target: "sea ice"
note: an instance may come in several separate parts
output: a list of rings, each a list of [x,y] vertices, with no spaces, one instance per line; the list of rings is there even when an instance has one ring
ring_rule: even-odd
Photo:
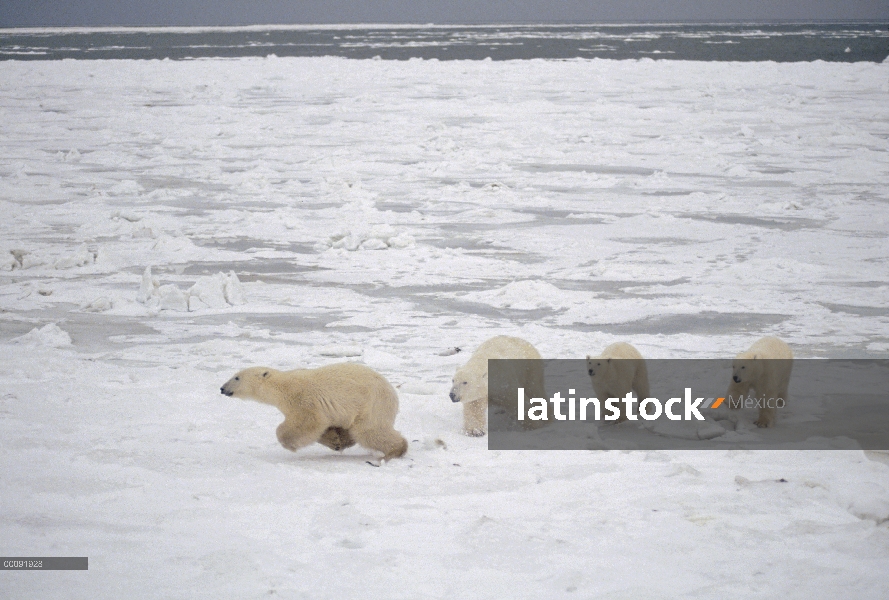
[[[585,451],[488,451],[485,440],[460,435],[461,409],[446,396],[461,356],[495,334],[531,340],[546,358],[579,358],[626,340],[650,358],[731,357],[763,334],[783,337],[800,357],[888,357],[886,239],[889,234],[889,130],[885,116],[889,63],[715,63],[679,61],[364,61],[320,57],[189,61],[0,61],[0,241],[0,534],[6,554],[90,556],[90,571],[3,578],[2,595],[15,598],[215,597],[430,598],[889,597],[889,464],[833,437],[803,442],[825,450],[634,452],[632,437],[651,433],[620,425],[570,433]],[[276,441],[277,410],[220,395],[219,386],[245,365],[309,368],[354,359],[381,371],[400,391],[397,427],[412,444],[407,457],[374,469],[358,446],[337,454],[318,445],[291,454]],[[701,439],[742,440],[763,434],[744,411],[704,428],[663,433]],[[788,428],[822,417],[814,411],[778,421]]]

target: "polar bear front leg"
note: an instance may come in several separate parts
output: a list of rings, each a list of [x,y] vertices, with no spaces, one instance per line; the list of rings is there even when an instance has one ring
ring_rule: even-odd
[[[777,392],[763,394],[763,401],[767,403],[771,403],[773,407],[764,407],[760,409],[759,416],[755,423],[758,427],[765,428],[776,426],[778,401],[781,400],[781,406],[785,406],[788,396],[788,390],[787,383],[784,383]]]
[[[742,407],[744,400],[748,395],[750,390],[750,385],[746,383],[739,383],[731,382],[726,393],[726,398],[729,408],[735,410],[739,409]]]
[[[764,408],[759,410],[759,418],[753,423],[760,428],[768,428],[774,426],[776,418],[776,409],[772,408]]]
[[[759,400],[764,403],[773,403],[772,407],[765,406],[760,408],[758,418],[754,423],[757,427],[764,428],[772,427],[776,424],[777,410],[774,406],[775,399],[777,395],[770,393],[764,393],[763,398]]]
[[[291,451],[295,451],[318,441],[327,428],[322,424],[312,420],[296,421],[288,418],[277,427],[276,432],[277,437],[282,446]]]
[[[487,399],[483,399],[472,402],[463,402],[463,431],[466,435],[474,437],[484,436],[486,432],[486,427]]]

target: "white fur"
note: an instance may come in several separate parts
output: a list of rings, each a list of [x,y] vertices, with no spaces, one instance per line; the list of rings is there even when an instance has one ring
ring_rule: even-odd
[[[757,398],[773,399],[782,398],[786,403],[790,376],[792,368],[793,354],[789,346],[777,337],[764,337],[753,344],[748,350],[737,355],[733,362],[732,380],[726,395],[730,408],[741,408],[739,403],[730,401],[729,399],[746,398],[751,389],[755,390]],[[757,426],[765,428],[774,426],[776,421],[776,408],[760,408],[758,419],[754,422]]]
[[[646,364],[641,354],[630,344],[623,342],[619,342],[607,346],[599,356],[586,356],[587,368],[596,397],[603,403],[610,398],[623,398],[631,391],[635,392],[637,399],[643,400],[649,396],[650,391]],[[618,421],[626,420],[627,416],[622,411]]]
[[[285,415],[285,420],[277,429],[277,437],[282,446],[293,451],[316,442],[338,450],[351,446],[356,442],[365,447],[383,452],[385,460],[401,456],[407,451],[407,442],[393,427],[398,410],[398,398],[394,389],[382,375],[365,366],[352,363],[341,363],[313,369],[301,369],[290,371],[279,371],[264,367],[255,367],[242,370],[221,387],[223,395],[252,399],[275,406]]]
[[[488,359],[530,359],[536,362],[522,366],[523,371],[515,374],[509,381],[516,381],[517,387],[525,387],[526,398],[538,397],[545,398],[543,368],[540,355],[533,345],[520,338],[505,336],[496,336],[483,343],[464,366],[458,369],[454,377],[450,396],[452,400],[463,404],[463,433],[472,436],[480,436],[486,434],[486,420],[489,401],[499,405],[509,406],[516,401],[515,397],[489,390],[488,385]],[[540,426],[535,422],[530,422],[525,426]]]

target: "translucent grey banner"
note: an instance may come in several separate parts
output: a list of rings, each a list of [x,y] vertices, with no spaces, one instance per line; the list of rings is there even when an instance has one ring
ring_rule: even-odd
[[[642,364],[614,359],[603,364],[588,364],[588,360],[489,360],[488,449],[496,450],[693,449],[818,449],[889,450],[889,360],[845,360],[835,359],[755,360],[734,364],[732,359],[695,360],[677,359],[645,360]],[[545,398],[532,398],[534,385],[524,386],[543,370]]]
[[[88,570],[88,557],[0,557],[0,570]]]

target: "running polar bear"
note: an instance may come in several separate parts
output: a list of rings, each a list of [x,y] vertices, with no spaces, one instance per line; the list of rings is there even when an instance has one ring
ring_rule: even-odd
[[[394,389],[384,377],[366,366],[353,363],[340,363],[313,369],[279,371],[265,367],[252,367],[239,372],[221,387],[220,392],[225,396],[251,399],[277,407],[286,418],[277,428],[277,437],[282,446],[293,451],[317,442],[336,450],[344,449],[357,443],[366,448],[383,452],[383,461],[403,456],[408,448],[407,442],[393,427],[398,410],[398,398]]]
[[[636,393],[637,399],[641,401],[649,397],[650,390],[646,363],[638,350],[628,343],[619,342],[607,346],[600,355],[594,357],[587,355],[586,360],[588,373],[597,398],[604,402],[609,398],[624,398],[631,390]],[[627,420],[626,409],[622,408],[617,422]]]
[[[755,342],[748,350],[737,355],[732,364],[733,375],[726,396],[730,408],[737,409],[741,407],[741,399],[746,398],[751,388],[755,390],[757,398],[764,401],[755,424],[761,428],[774,427],[776,420],[776,399],[782,399],[786,404],[789,381],[793,363],[793,353],[786,343],[775,337],[764,337]],[[773,405],[768,406],[770,398]]]
[[[540,354],[530,343],[520,338],[505,336],[496,336],[486,341],[478,348],[465,365],[457,370],[454,376],[450,397],[453,402],[461,402],[463,406],[463,432],[467,435],[476,437],[485,435],[488,402],[514,409],[516,400],[514,387],[524,387],[526,398],[545,398],[543,366]],[[536,361],[532,363],[521,363],[517,365],[522,371],[515,374],[514,386],[509,386],[512,394],[488,390],[488,359],[522,359]],[[525,421],[523,427],[538,427],[544,424],[534,421]]]

